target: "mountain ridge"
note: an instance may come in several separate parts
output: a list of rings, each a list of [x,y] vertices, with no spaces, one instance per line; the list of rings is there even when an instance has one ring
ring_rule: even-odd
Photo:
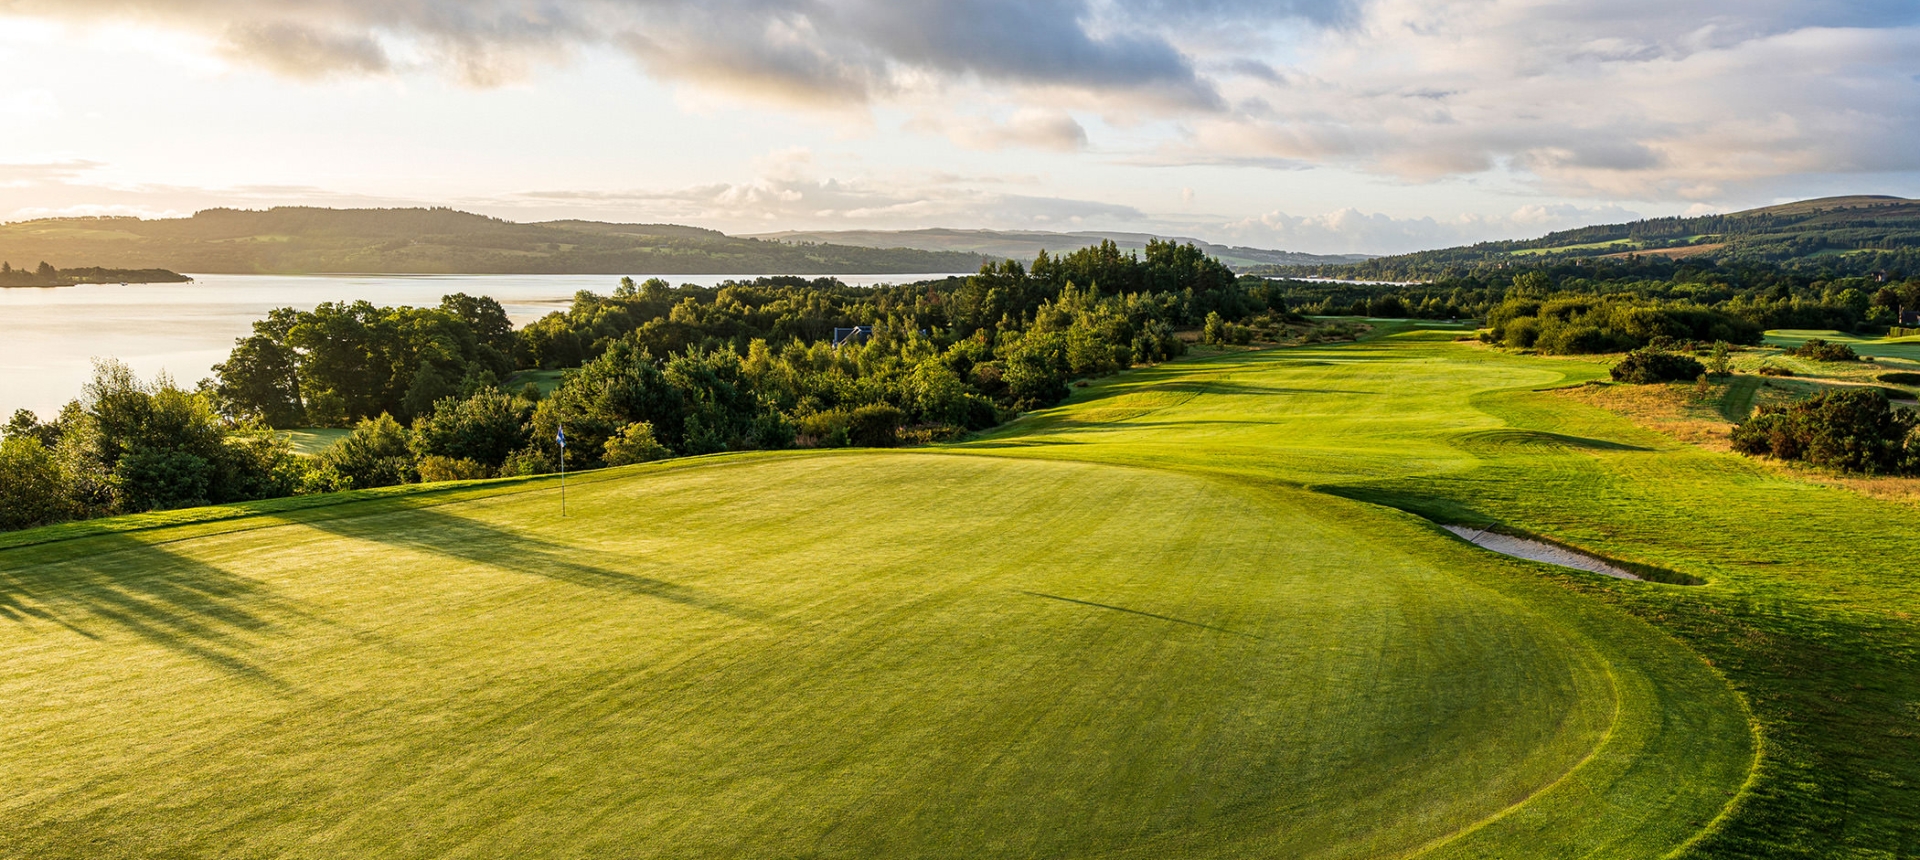
[[[0,259],[27,265],[44,260],[58,267],[87,266],[217,274],[299,274],[357,272],[408,274],[735,274],[739,275],[900,274],[972,272],[991,259],[975,253],[836,245],[798,245],[731,236],[702,228],[668,224],[626,224],[569,220],[523,223],[446,208],[334,209],[315,207],[275,207],[263,210],[207,209],[186,218],[91,217],[40,219],[0,224]]]
[[[1256,274],[1391,280],[1425,279],[1528,264],[1578,264],[1601,259],[1658,257],[1726,265],[1772,265],[1845,274],[1920,270],[1920,200],[1884,195],[1849,195],[1803,200],[1722,214],[1665,217],[1560,230],[1533,239],[1495,241],[1381,257],[1355,263],[1260,267]]]

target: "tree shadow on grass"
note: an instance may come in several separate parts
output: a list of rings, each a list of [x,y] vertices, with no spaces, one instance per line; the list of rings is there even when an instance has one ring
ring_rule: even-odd
[[[705,591],[662,580],[595,566],[578,559],[591,553],[432,508],[425,508],[377,517],[356,517],[310,521],[306,525],[335,535],[448,557],[461,561],[544,578],[581,587],[655,599],[747,620],[766,620],[766,613],[733,603]]]
[[[260,583],[125,535],[106,535],[60,544],[57,549],[11,553],[0,563],[0,617],[29,628],[36,621],[50,622],[89,639],[101,640],[100,627],[109,627],[218,668],[234,676],[286,689],[287,685],[248,658],[249,637],[272,633],[281,626],[276,620],[300,614],[287,602],[274,596]]]
[[[1229,635],[1266,641],[1267,637],[1167,615],[1051,594],[1020,589],[1019,593],[1035,597],[1148,618],[1198,628]]]

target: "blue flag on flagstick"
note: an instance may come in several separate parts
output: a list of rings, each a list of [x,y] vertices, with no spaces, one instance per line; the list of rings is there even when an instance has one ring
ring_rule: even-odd
[[[559,446],[563,448],[566,447],[566,438],[564,432],[564,427],[557,428],[556,441]]]

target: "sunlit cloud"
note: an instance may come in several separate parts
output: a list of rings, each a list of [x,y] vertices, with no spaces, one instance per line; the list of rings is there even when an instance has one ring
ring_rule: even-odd
[[[1725,211],[1807,191],[1881,191],[1920,168],[1920,5],[1907,0],[1683,4],[1638,0],[1541,3],[1536,0],[814,0],[0,0],[0,47],[65,39],[96,47],[116,38],[164,60],[184,56],[188,84],[328,99],[336,112],[381,99],[386,115],[298,129],[227,128],[263,152],[301,132],[378,138],[381,120],[442,111],[476,141],[463,164],[370,168],[306,155],[336,178],[321,181],[264,159],[164,174],[172,164],[154,156],[135,167],[71,141],[39,151],[26,133],[0,159],[0,216],[85,211],[183,212],[206,205],[446,203],[510,217],[600,217],[748,228],[1089,225],[1181,228],[1204,237],[1327,251],[1378,251],[1519,235],[1632,212]],[[580,150],[564,137],[610,135],[588,116],[533,159],[485,152],[491,99],[539,87],[568,87],[554,96],[636,92],[690,124],[635,143],[634,168],[602,152],[594,170],[567,167]],[[76,123],[95,108],[48,77],[0,94],[0,111],[21,129]],[[748,159],[793,138],[866,152],[864,165],[786,149]],[[357,190],[308,188],[301,181],[358,182]],[[436,133],[422,122],[397,147]],[[1424,209],[1383,202],[1404,191]],[[210,137],[208,151],[244,145]],[[676,166],[649,169],[664,152]]]

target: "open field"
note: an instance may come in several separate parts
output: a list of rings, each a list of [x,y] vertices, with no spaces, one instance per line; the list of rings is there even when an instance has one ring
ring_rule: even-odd
[[[1509,256],[1534,256],[1578,250],[1594,250],[1626,247],[1631,248],[1638,247],[1640,243],[1630,239],[1623,238],[1610,240],[1566,245],[1549,248],[1525,248],[1508,251]]]
[[[339,428],[298,428],[283,431],[296,453],[309,456],[317,455],[331,445],[350,434],[350,430]]]
[[[1920,338],[1866,338],[1829,330],[1806,330],[1782,329],[1767,332],[1766,341],[1767,345],[1790,348],[1799,346],[1807,340],[1815,338],[1849,345],[1859,354],[1876,358],[1891,358],[1910,365],[1920,364]],[[1917,369],[1910,366],[1899,369]]]
[[[1676,441],[1562,390],[1605,373],[1600,363],[1510,355],[1388,325],[1364,343],[1229,353],[1124,373],[983,439],[931,451],[721,456],[570,478],[564,522],[551,478],[268,504],[235,511],[174,512],[5,535],[0,552],[0,765],[17,788],[0,801],[0,831],[35,856],[1108,856],[1902,857],[1920,852],[1920,586],[1906,569],[1920,547],[1920,512]],[[1699,587],[1631,582],[1501,558],[1446,535],[1433,522],[1505,526],[1625,561],[1700,577]]]

